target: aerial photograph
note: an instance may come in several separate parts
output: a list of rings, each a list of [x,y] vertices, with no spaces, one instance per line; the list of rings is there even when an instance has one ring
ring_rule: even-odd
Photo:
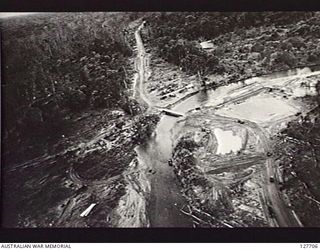
[[[1,50],[1,103],[2,107],[1,156],[1,227],[8,228],[209,228],[276,227],[320,227],[320,12],[52,12],[10,13],[0,12]]]

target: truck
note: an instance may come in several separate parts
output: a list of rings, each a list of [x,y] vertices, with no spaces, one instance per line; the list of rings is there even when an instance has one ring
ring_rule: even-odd
[[[275,215],[273,208],[269,205],[267,206],[268,208],[268,212],[270,216],[270,217],[274,217]]]
[[[274,183],[275,181],[275,180],[274,176],[270,176],[269,181],[271,182],[269,183]]]

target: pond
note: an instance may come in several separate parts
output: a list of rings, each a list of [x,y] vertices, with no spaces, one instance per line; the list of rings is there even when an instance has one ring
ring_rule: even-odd
[[[217,128],[213,130],[218,142],[218,146],[216,154],[227,154],[233,152],[235,153],[241,149],[242,144],[242,140],[240,136],[234,135],[233,131],[226,131],[219,128]]]

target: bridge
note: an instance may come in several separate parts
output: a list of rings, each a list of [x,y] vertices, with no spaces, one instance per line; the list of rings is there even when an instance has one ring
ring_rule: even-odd
[[[156,107],[157,108],[162,112],[160,113],[163,113],[170,116],[177,117],[181,117],[185,116],[183,113],[177,112],[169,109]]]

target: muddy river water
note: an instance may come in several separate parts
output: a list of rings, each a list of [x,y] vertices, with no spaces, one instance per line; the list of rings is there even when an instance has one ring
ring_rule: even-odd
[[[160,121],[150,140],[144,145],[138,147],[137,151],[139,155],[149,167],[156,171],[154,175],[151,178],[151,197],[148,209],[150,223],[151,227],[192,227],[192,220],[185,214],[181,213],[180,209],[183,209],[187,203],[181,192],[181,188],[172,168],[168,165],[168,161],[171,157],[173,147],[172,130],[178,120],[183,119],[169,116],[163,116]],[[195,108],[193,107],[202,102],[198,99],[202,97],[202,94],[198,94],[189,98],[176,106],[173,110],[183,113]]]

